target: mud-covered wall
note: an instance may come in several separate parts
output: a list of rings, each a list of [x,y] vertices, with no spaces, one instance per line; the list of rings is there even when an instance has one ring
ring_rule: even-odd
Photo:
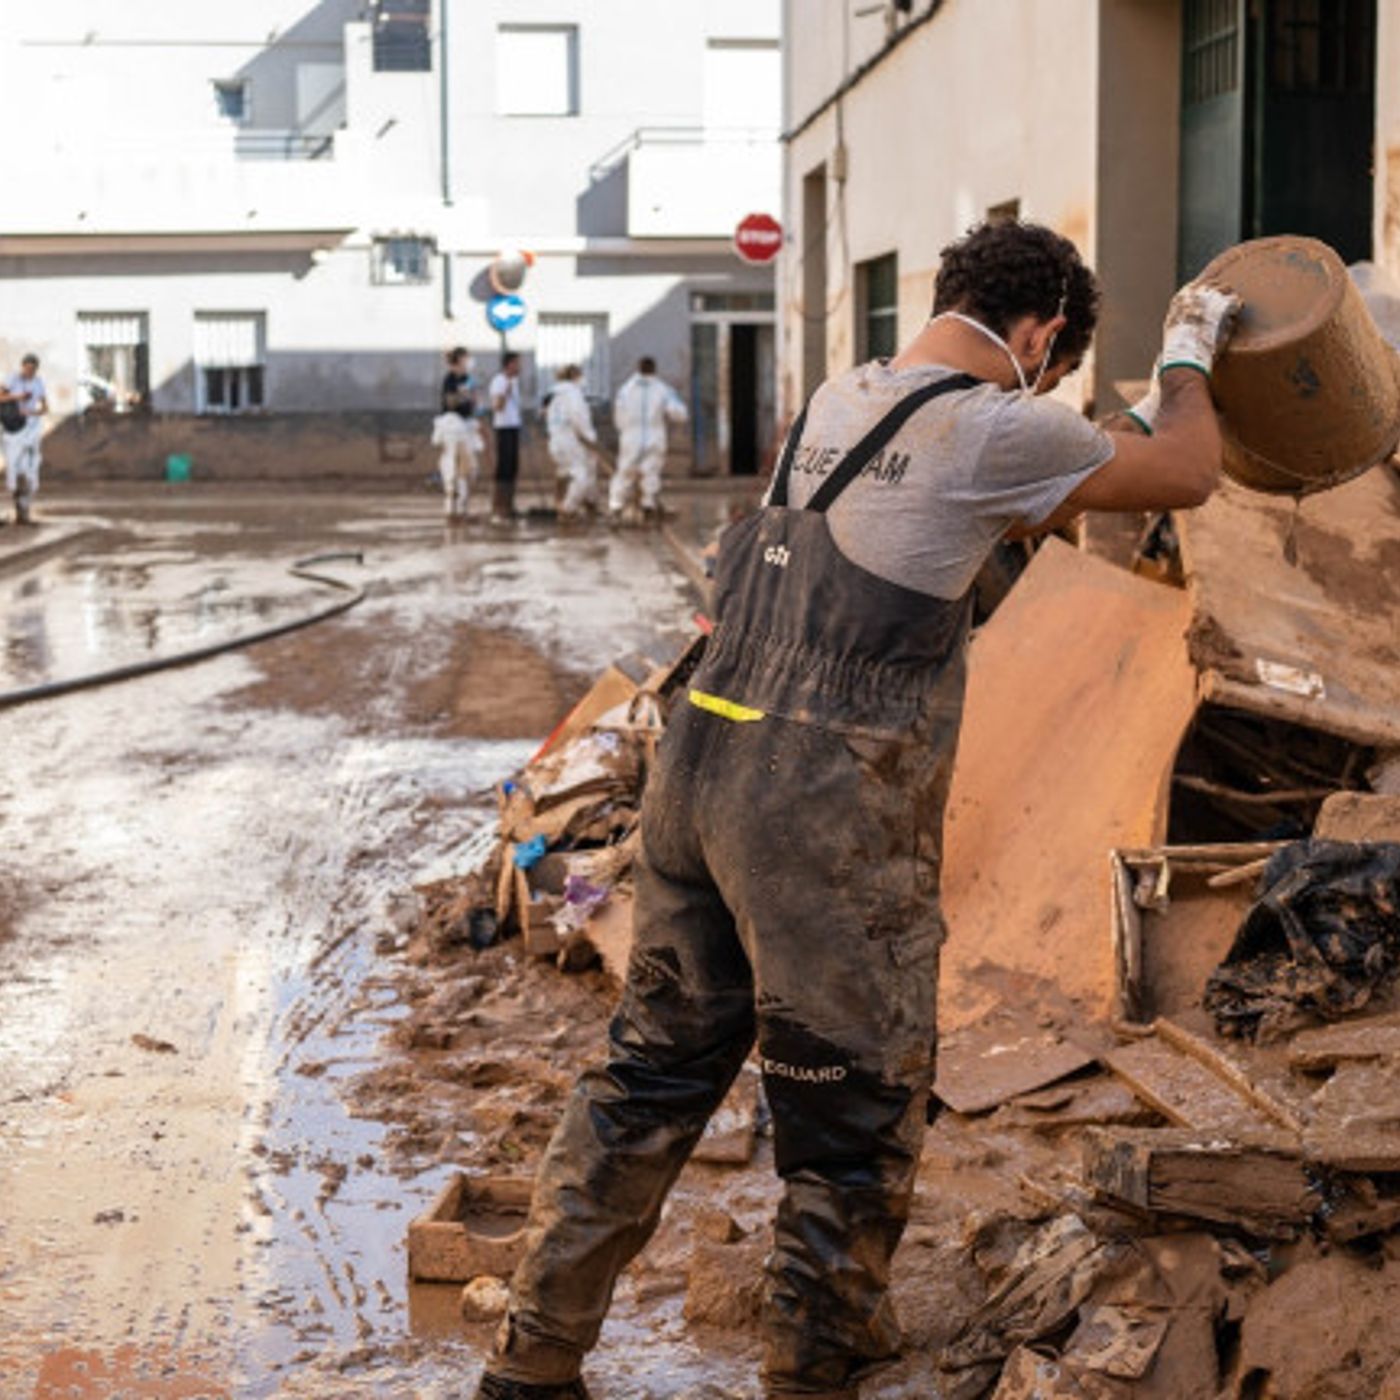
[[[946,0],[930,20],[918,26],[841,99],[813,118],[813,111],[872,50],[871,24],[880,38],[879,19],[845,17],[851,30],[842,50],[843,11],[831,4],[830,25],[812,24],[807,0],[786,0],[786,130],[807,124],[790,140],[785,168],[785,209],[789,235],[778,272],[778,305],[783,326],[779,392],[785,411],[792,412],[801,393],[803,327],[824,322],[828,373],[851,365],[856,346],[855,264],[892,252],[899,256],[898,332],[902,343],[928,318],[940,248],[998,207],[1017,200],[1020,214],[1063,231],[1090,258],[1095,253],[1096,125],[1099,6],[1096,0]],[[844,159],[845,179],[828,178],[824,236],[828,272],[825,305],[812,308],[804,291],[803,177],[824,163],[833,177]],[[1094,375],[1090,365],[1059,391],[1078,406],[1088,398]]]
[[[1400,5],[1394,0],[1380,0],[1377,9],[1377,117],[1375,169],[1374,228],[1374,257],[1393,277],[1400,278]]]
[[[247,416],[201,416],[190,414],[85,414],[57,422],[43,439],[45,489],[105,480],[162,480],[169,455],[188,455],[194,481],[274,480],[286,483],[341,479],[422,487],[433,474],[440,451],[431,445],[429,412],[351,412]],[[536,414],[530,413],[522,438],[522,499],[526,505],[552,498],[555,468],[548,456],[544,430]],[[687,476],[691,462],[687,436],[673,431],[665,475],[675,478]],[[616,454],[616,436],[605,416],[598,422],[600,441],[608,452]],[[489,445],[479,478],[483,483],[492,475]]]

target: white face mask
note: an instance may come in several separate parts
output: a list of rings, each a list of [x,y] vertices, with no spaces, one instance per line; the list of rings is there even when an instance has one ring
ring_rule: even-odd
[[[934,322],[944,319],[953,319],[968,325],[988,338],[1004,352],[1014,369],[1021,391],[1036,394],[1051,361],[1058,331],[1052,335],[1033,382],[1028,384],[1024,371],[1017,358],[1004,338],[987,326],[974,318],[958,311],[948,311],[931,318]],[[1063,314],[1063,303],[1056,315]]]

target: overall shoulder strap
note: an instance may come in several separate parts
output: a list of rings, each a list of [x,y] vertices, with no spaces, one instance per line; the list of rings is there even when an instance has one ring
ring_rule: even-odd
[[[955,374],[914,391],[901,400],[860,440],[834,469],[807,503],[806,509],[823,514],[844,490],[857,478],[868,464],[889,442],[914,412],[933,399],[949,393],[974,387],[983,382],[968,374]]]
[[[797,449],[801,439],[811,401],[810,398],[800,412],[790,429],[770,493],[769,502],[771,506],[787,507],[788,502],[788,494],[791,472]]]

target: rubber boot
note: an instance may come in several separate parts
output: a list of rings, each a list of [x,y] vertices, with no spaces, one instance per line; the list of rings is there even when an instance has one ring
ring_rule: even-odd
[[[493,1376],[488,1373],[483,1377],[476,1394],[476,1400],[591,1400],[582,1379],[562,1384],[535,1385]]]

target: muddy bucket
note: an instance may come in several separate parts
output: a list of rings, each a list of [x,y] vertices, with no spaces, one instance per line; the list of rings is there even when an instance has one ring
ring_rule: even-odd
[[[1243,243],[1216,258],[1202,274],[1238,292],[1244,303],[1234,335],[1215,365],[1211,390],[1223,417],[1224,470],[1242,485],[1264,492],[1299,496],[1336,486],[1389,457],[1400,441],[1400,362],[1381,336],[1339,256],[1323,242],[1298,236],[1281,236]]]

